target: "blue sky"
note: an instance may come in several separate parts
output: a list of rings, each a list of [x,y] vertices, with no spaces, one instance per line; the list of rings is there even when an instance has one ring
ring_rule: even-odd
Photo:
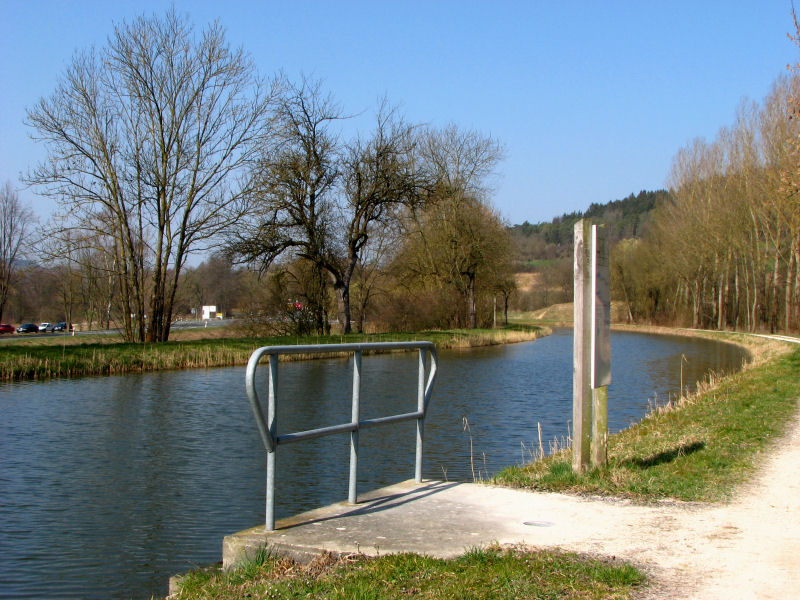
[[[762,101],[776,77],[799,58],[797,48],[786,36],[793,28],[790,0],[544,2],[488,1],[367,2],[327,1],[302,2],[177,0],[172,3],[179,13],[188,14],[199,30],[217,17],[226,29],[229,41],[248,50],[262,74],[282,71],[295,80],[302,73],[322,79],[348,112],[370,111],[384,93],[413,122],[442,126],[450,122],[494,136],[506,146],[506,159],[501,163],[493,203],[509,223],[545,221],[564,213],[664,186],[672,158],[678,149],[695,137],[713,138],[720,127],[732,124],[737,105],[745,98]],[[0,11],[0,182],[18,183],[18,175],[44,158],[44,148],[30,140],[24,121],[26,108],[51,92],[76,48],[104,45],[114,23],[144,13],[162,13],[171,3],[146,0],[86,1],[1,0]],[[30,189],[19,191],[43,221],[55,208]]]

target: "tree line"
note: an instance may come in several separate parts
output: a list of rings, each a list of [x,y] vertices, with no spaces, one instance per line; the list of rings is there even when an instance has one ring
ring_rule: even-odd
[[[576,211],[558,216],[547,222],[533,224],[526,222],[509,228],[516,249],[514,268],[519,280],[535,281],[535,285],[519,285],[512,303],[514,308],[525,311],[536,310],[554,304],[571,302],[573,295],[573,232],[575,223],[586,217],[606,227],[610,246],[615,246],[620,240],[639,239],[646,231],[656,206],[668,200],[671,194],[666,190],[647,191],[643,190],[636,194],[630,194],[626,197],[603,204],[591,203],[586,211]]]
[[[386,99],[377,103],[368,130],[352,133],[354,121],[320,81],[261,75],[244,50],[230,48],[218,22],[198,32],[172,9],[162,16],[142,17],[117,25],[103,48],[78,51],[52,91],[28,110],[27,123],[48,152],[44,161],[28,172],[22,181],[61,207],[36,245],[32,218],[9,183],[0,192],[0,321],[9,313],[18,320],[57,319],[117,327],[129,341],[167,341],[173,321],[205,303],[244,315],[252,326],[288,332],[445,327],[491,324],[498,300],[503,312],[512,305],[516,271],[536,271],[543,303],[571,301],[571,228],[578,218],[591,217],[609,227],[613,295],[624,305],[628,320],[750,330],[800,329],[800,140],[797,72],[779,78],[763,102],[743,102],[731,127],[722,128],[713,141],[695,140],[675,154],[667,190],[647,192],[556,218],[550,223],[505,226],[491,204],[492,181],[504,147],[493,137],[452,125],[437,128],[406,121]],[[518,294],[514,307],[528,309],[531,299]]]
[[[24,182],[60,206],[51,231],[36,247],[37,257],[54,273],[65,319],[103,322],[120,329],[127,341],[167,341],[173,320],[185,307],[198,268],[188,266],[191,255],[218,253],[206,262],[223,261],[251,288],[253,279],[262,293],[248,296],[246,315],[268,327],[293,326],[328,332],[334,322],[344,334],[355,324],[360,329],[380,300],[383,325],[398,328],[452,325],[474,327],[486,322],[487,299],[499,294],[507,301],[512,285],[509,235],[490,203],[491,180],[504,149],[493,137],[451,126],[436,128],[407,122],[385,99],[376,106],[371,130],[344,137],[351,119],[321,82],[304,78],[295,83],[282,74],[263,78],[243,49],[231,49],[218,22],[199,32],[173,9],[162,16],[142,17],[118,24],[103,48],[78,51],[51,93],[27,111],[34,138],[46,145],[47,157],[24,177]]]
[[[800,204],[798,200],[800,145],[797,115],[800,77],[795,73],[777,78],[768,96],[761,103],[745,102],[740,105],[733,125],[721,129],[714,140],[695,139],[675,155],[670,176],[670,199],[657,206],[646,235],[639,239],[627,239],[617,245],[612,254],[612,276],[618,296],[626,305],[629,319],[676,323],[694,327],[756,331],[797,330],[800,325]]]
[[[642,237],[655,206],[669,198],[669,192],[665,190],[648,191],[643,190],[636,194],[631,193],[628,197],[604,203],[591,203],[586,211],[576,211],[558,216],[547,222],[532,224],[526,221],[521,224],[512,226],[510,230],[519,250],[517,267],[521,272],[532,266],[538,261],[556,258],[572,258],[574,224],[580,219],[591,218],[594,222],[605,224],[608,231],[609,243],[613,245],[622,239]]]

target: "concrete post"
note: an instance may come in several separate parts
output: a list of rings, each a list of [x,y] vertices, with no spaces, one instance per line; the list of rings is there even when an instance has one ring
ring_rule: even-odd
[[[591,466],[594,468],[599,468],[606,465],[607,459],[608,424],[607,415],[607,387],[604,386],[592,389],[592,430],[591,453]]]
[[[590,443],[591,397],[590,392],[591,360],[590,351],[592,315],[591,284],[591,221],[583,218],[574,225],[574,330],[573,353],[573,426],[572,437],[573,459],[573,471],[582,472],[588,467],[590,460]]]

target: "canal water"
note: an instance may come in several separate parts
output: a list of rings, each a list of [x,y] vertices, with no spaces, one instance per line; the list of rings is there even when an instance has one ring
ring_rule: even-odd
[[[165,595],[168,576],[220,560],[222,536],[264,521],[265,454],[244,393],[244,368],[231,368],[0,385],[0,598],[132,598],[138,600]],[[531,343],[440,353],[440,369],[425,430],[425,477],[463,481],[490,476],[506,465],[523,463],[538,446],[537,426],[541,424],[545,444],[568,435],[571,416],[572,330],[558,330],[551,336]],[[612,384],[609,389],[609,428],[616,432],[638,421],[653,402],[665,402],[684,385],[694,384],[710,370],[728,371],[740,368],[745,354],[734,346],[702,340],[615,332],[612,336]],[[280,447],[278,455],[277,519],[347,497],[349,439],[344,435]],[[281,432],[349,422],[352,364],[346,359],[281,364],[278,427]],[[362,418],[416,410],[416,353],[364,358],[362,370]],[[415,427],[413,422],[361,431],[360,491],[413,478]]]

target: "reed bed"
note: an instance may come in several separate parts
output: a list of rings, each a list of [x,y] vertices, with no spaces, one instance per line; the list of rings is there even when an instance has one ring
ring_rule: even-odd
[[[245,338],[237,337],[176,341],[155,344],[109,343],[106,339],[79,343],[72,337],[69,344],[43,343],[35,346],[30,339],[22,343],[7,343],[0,353],[0,381],[39,380],[97,375],[111,375],[168,370],[235,366],[246,364],[254,349],[268,345],[321,344],[422,340],[434,342],[439,349],[472,347],[519,342],[535,339],[549,332],[544,328],[533,326],[513,326],[507,329],[426,331],[415,333],[358,334],[340,335]],[[286,360],[301,360],[334,356],[336,352],[316,355],[288,355]]]

